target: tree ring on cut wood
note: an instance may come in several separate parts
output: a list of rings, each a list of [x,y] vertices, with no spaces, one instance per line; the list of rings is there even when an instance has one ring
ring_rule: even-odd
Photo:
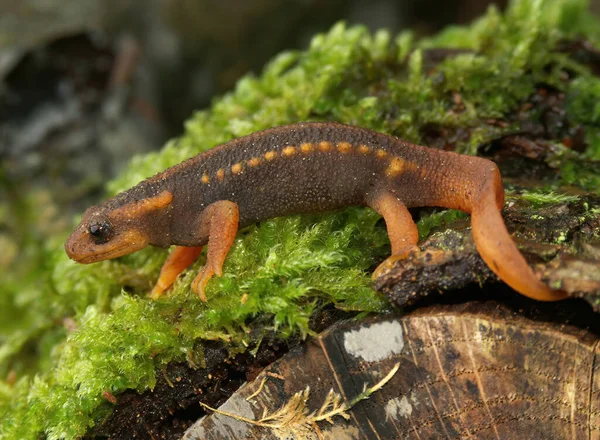
[[[598,337],[587,331],[567,326],[533,321],[518,315],[495,303],[428,307],[406,316],[382,316],[360,322],[347,321],[330,329],[289,353],[267,368],[252,382],[243,386],[219,409],[255,421],[277,412],[297,393],[302,392],[309,386],[304,417],[299,417],[283,431],[210,412],[186,432],[185,440],[214,440],[240,438],[275,439],[283,438],[370,439],[592,439],[600,438],[600,381],[596,359],[598,351]],[[330,421],[310,422],[307,430],[298,425],[320,409],[331,389],[347,403],[384,378],[397,363],[400,369],[383,387],[347,411],[349,418],[334,416]]]

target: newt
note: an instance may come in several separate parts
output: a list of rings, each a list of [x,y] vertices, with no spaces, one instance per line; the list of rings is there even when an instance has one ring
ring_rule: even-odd
[[[178,275],[196,260],[203,246],[207,245],[207,260],[192,283],[192,289],[206,302],[204,288],[211,277],[222,275],[222,267],[238,230],[261,220],[297,213],[323,212],[352,205],[367,205],[384,217],[393,255],[379,267],[407,257],[412,250],[418,250],[418,232],[408,207],[436,206],[460,210],[470,214],[475,245],[486,264],[503,281],[521,294],[538,300],[551,301],[566,298],[565,292],[552,290],[537,278],[516,246],[505,226],[501,213],[504,202],[504,191],[499,170],[491,160],[414,145],[397,138],[362,128],[330,122],[307,122],[267,129],[228,142],[180,163],[85,211],[82,220],[64,245],[68,256],[77,262],[85,264],[126,255],[150,245],[162,247],[176,246],[165,262],[151,296],[156,299],[173,284]]]

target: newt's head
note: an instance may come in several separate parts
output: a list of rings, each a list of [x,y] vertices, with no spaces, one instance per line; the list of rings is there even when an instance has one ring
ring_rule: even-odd
[[[150,237],[148,231],[148,214],[168,206],[173,198],[170,192],[165,191],[155,196],[124,204],[115,208],[111,202],[89,208],[84,214],[81,222],[72,233],[65,244],[65,251],[69,257],[79,263],[86,264],[114,258],[129,254],[146,247],[150,242]]]
[[[86,264],[126,255],[148,246],[148,239],[136,226],[134,221],[122,221],[125,219],[111,219],[111,216],[96,207],[92,207],[86,211],[81,222],[71,235],[65,244],[65,251],[69,257],[79,263]]]

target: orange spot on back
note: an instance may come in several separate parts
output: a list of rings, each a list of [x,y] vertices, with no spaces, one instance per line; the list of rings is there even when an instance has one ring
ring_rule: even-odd
[[[312,143],[305,143],[301,144],[300,148],[303,153],[309,153],[313,151],[314,147]]]
[[[221,168],[216,172],[216,176],[218,180],[222,181],[224,178],[225,173],[223,169]]]
[[[296,151],[295,147],[291,146],[287,146],[289,147],[285,147],[282,151],[282,154],[287,157],[289,157],[295,154],[296,152]]]
[[[380,158],[385,158],[388,154],[385,150],[381,149],[378,149],[376,153],[377,157]]]
[[[273,151],[270,151],[266,153],[265,152],[264,156],[267,161],[271,161],[272,160],[276,157],[277,153]]]
[[[365,145],[361,145],[358,147],[358,151],[362,154],[366,154],[370,153],[371,149],[367,146]]]
[[[233,174],[238,174],[242,172],[242,165],[241,163],[237,163],[233,165],[232,164],[231,170]]]
[[[320,151],[325,152],[330,151],[332,147],[331,143],[327,141],[321,141],[318,145]]]
[[[261,159],[257,157],[253,157],[255,158],[251,158],[248,162],[248,164],[251,168],[252,167],[258,166],[261,162]]]
[[[393,157],[390,161],[388,168],[386,170],[386,175],[389,177],[393,177],[399,175],[404,171],[406,163],[402,158],[398,157]]]
[[[208,175],[207,174],[203,174],[202,178],[201,179],[202,182],[206,184],[208,184],[210,181],[210,179]]]
[[[352,151],[352,146],[350,143],[346,142],[340,142],[337,144],[337,148],[339,152],[346,154]]]

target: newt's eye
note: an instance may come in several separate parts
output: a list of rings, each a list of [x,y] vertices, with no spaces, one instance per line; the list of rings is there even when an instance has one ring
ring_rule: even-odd
[[[112,226],[107,221],[101,221],[103,222],[94,223],[89,226],[88,230],[93,239],[96,244],[102,244],[107,242],[112,234]]]

